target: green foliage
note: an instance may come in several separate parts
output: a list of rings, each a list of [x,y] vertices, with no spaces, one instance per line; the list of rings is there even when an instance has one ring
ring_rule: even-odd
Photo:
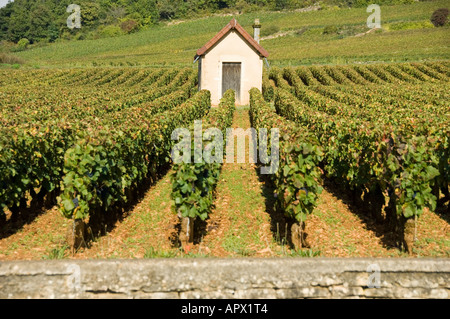
[[[121,27],[113,25],[109,25],[102,28],[98,31],[100,32],[98,32],[101,38],[113,37],[123,35],[124,33]]]
[[[252,126],[258,129],[264,128],[269,130],[275,128],[279,129],[280,141],[280,148],[279,167],[278,171],[270,176],[275,186],[276,192],[277,203],[286,216],[290,217],[300,222],[305,221],[307,217],[317,205],[318,196],[323,189],[319,186],[320,175],[320,171],[318,166],[322,158],[322,148],[319,146],[318,141],[312,134],[275,113],[273,109],[265,102],[261,93],[254,87],[250,92],[250,115]]]
[[[151,247],[145,251],[143,258],[149,259],[158,258],[172,258],[177,257],[178,253],[179,252],[175,250],[167,251],[159,251],[152,247]]]
[[[291,88],[281,87],[276,90],[275,106],[279,114],[311,130],[319,139],[325,150],[325,171],[345,186],[357,192],[362,191],[371,193],[378,188],[389,193],[390,207],[400,216],[408,218],[421,214],[425,206],[434,211],[437,197],[432,193],[432,186],[437,185],[444,190],[448,189],[448,172],[449,168],[448,147],[448,127],[439,118],[445,107],[435,99],[433,107],[426,98],[420,102],[416,101],[417,97],[409,97],[414,88],[398,86],[405,80],[412,82],[420,80],[432,82],[436,79],[449,80],[423,64],[401,65],[354,67],[367,82],[376,78],[379,83],[394,83],[389,89],[380,89],[374,86],[363,90],[342,80],[343,74],[348,74],[360,84],[365,83],[351,72],[338,73],[339,68],[327,68],[327,72],[337,83],[350,85],[339,89],[333,87],[318,85],[311,86],[297,75],[305,74],[305,68],[297,74],[291,69],[285,69],[284,76],[292,86]],[[313,75],[320,82],[324,82],[316,67],[309,67]],[[425,110],[422,103],[429,103]],[[422,83],[421,90],[427,87]],[[404,93],[397,97],[399,91]]]
[[[330,26],[326,26],[323,31],[323,34],[337,34],[338,30],[338,28],[334,25],[328,25]]]
[[[174,201],[175,210],[183,217],[199,218],[205,220],[210,212],[213,204],[213,192],[218,181],[222,164],[222,162],[212,162],[208,163],[204,158],[200,163],[195,163],[195,140],[193,139],[191,143],[191,163],[176,163],[173,168],[174,172],[171,177],[172,183],[172,192],[171,196]],[[218,108],[211,109],[208,115],[202,120],[203,132],[203,139],[205,131],[209,128],[218,128],[225,137],[226,128],[231,126],[233,115],[235,108],[235,92],[229,89],[222,98]],[[209,143],[205,141],[202,141],[203,146],[199,146],[202,153]]]
[[[373,0],[346,0],[344,1],[348,6],[353,7],[366,7],[370,5],[375,3]],[[376,3],[381,6],[383,5],[388,6],[386,5],[406,4],[410,4],[414,2],[414,0],[377,0]]]
[[[384,28],[390,31],[407,30],[421,29],[432,28],[433,24],[429,21],[423,21],[419,22],[402,22],[387,24],[383,24],[383,28]]]
[[[280,10],[287,9],[288,7],[288,0],[275,0],[275,8],[276,10]]]
[[[49,254],[43,257],[43,259],[50,260],[58,260],[63,259],[66,257],[67,251],[69,247],[66,245],[65,245],[58,248],[53,248],[55,249],[50,250]]]
[[[315,5],[315,1],[309,0],[305,1],[301,0],[192,0],[188,1],[178,0],[82,0],[76,3],[81,6],[81,17],[82,29],[69,30],[66,25],[66,20],[69,14],[66,9],[72,2],[68,0],[57,1],[53,0],[40,1],[28,0],[17,0],[0,9],[0,39],[16,42],[25,37],[32,43],[43,41],[54,42],[57,38],[68,39],[90,39],[92,31],[99,31],[98,28],[110,25],[118,25],[123,18],[136,22],[138,26],[148,26],[157,24],[161,21],[175,19],[183,19],[222,11],[247,13],[264,10],[276,10],[295,9]],[[323,7],[338,5],[342,7],[353,6],[362,7],[368,5],[370,1],[360,0],[343,2],[334,0],[325,0],[320,2]],[[411,0],[381,0],[377,4],[384,5],[414,2]],[[262,29],[263,36],[279,32],[269,29],[281,26],[275,25]],[[126,33],[131,29],[136,30],[132,22],[127,22]]]
[[[192,90],[196,85],[196,73],[189,69],[143,71],[90,69],[89,71],[65,70],[62,77],[57,77],[52,71],[36,70],[36,79],[26,72],[27,81],[33,80],[27,90],[30,101],[25,101],[20,90],[11,95],[11,86],[6,101],[15,107],[1,108],[0,149],[0,207],[15,210],[30,196],[33,202],[42,202],[45,195],[58,192],[63,180],[64,190],[61,202],[62,210],[70,215],[76,210],[77,216],[86,217],[92,206],[108,207],[121,198],[113,187],[107,189],[108,185],[115,184],[106,178],[120,174],[115,165],[104,161],[115,155],[120,159],[119,153],[128,150],[142,153],[142,145],[133,144],[134,134],[143,134],[139,129],[140,116],[150,119],[157,114],[167,111],[184,102],[190,97]],[[141,158],[135,158],[136,162],[130,164],[130,171],[124,170],[127,175],[142,179],[149,170],[148,165],[144,165]],[[96,144],[99,140],[110,143],[115,140],[124,143],[120,146]],[[55,77],[51,86],[47,82],[42,82],[40,78],[51,75]],[[64,88],[72,83],[77,83],[77,89],[72,88],[69,95]],[[127,119],[137,131],[127,131]],[[137,164],[144,166],[136,175]],[[122,85],[124,90],[115,91],[118,84]],[[150,167],[153,173],[156,168],[155,162]],[[124,183],[130,182],[130,177],[125,177]],[[135,159],[127,152],[129,161]],[[158,161],[165,164],[165,157]],[[102,90],[100,86],[112,86]],[[87,80],[89,87],[83,85]],[[39,94],[44,94],[44,98],[40,98]],[[130,163],[123,160],[124,165]]]
[[[89,28],[97,26],[100,22],[99,19],[102,13],[101,8],[99,4],[95,2],[83,2],[80,4],[81,10],[81,20],[82,28]]]
[[[297,250],[293,250],[288,253],[288,256],[291,257],[304,257],[308,258],[319,257],[321,254],[321,252],[317,250],[313,250],[311,247],[310,249],[306,249],[302,250],[302,249]]]
[[[273,80],[269,78],[268,74],[269,73],[265,72],[263,74],[262,91],[264,98],[267,102],[273,101],[274,95],[275,84]]]
[[[100,129],[96,130],[94,135],[88,134],[77,141],[65,154],[63,183],[64,191],[61,197],[61,210],[66,217],[84,219],[95,213],[103,214],[111,210],[117,205],[122,205],[130,200],[129,191],[137,186],[149,176],[154,176],[159,168],[165,165],[169,158],[172,144],[171,134],[174,129],[186,124],[203,115],[206,111],[210,104],[209,92],[203,91],[198,93],[192,98],[175,109],[176,104],[184,100],[192,87],[192,81],[189,86],[184,86],[183,97],[175,98],[178,92],[163,97],[150,108],[128,108],[120,112],[113,113],[111,117],[105,120]],[[183,76],[171,82],[174,90],[189,77],[186,71],[180,72]]]
[[[276,33],[280,31],[280,30],[279,26],[275,25],[268,25],[261,29],[261,37],[265,37]]]
[[[420,60],[425,57],[430,60],[448,59],[448,50],[441,50],[446,38],[446,28],[417,29],[409,31],[407,36],[401,31],[386,32],[359,37],[350,36],[357,32],[363,32],[367,15],[362,8],[336,11],[320,10],[306,13],[298,12],[263,12],[243,14],[237,19],[251,34],[251,26],[256,18],[260,18],[262,25],[262,32],[268,25],[276,25],[283,31],[293,31],[308,28],[301,36],[285,36],[263,41],[262,45],[270,52],[269,62],[271,66],[321,64],[345,64],[357,61],[391,61]],[[78,34],[82,34],[87,41],[78,42],[57,40],[55,44],[45,46],[21,52],[19,56],[33,64],[52,66],[91,66],[94,61],[99,65],[128,65],[128,62],[141,65],[151,65],[160,66],[164,63],[175,66],[192,64],[192,53],[202,46],[228,22],[231,17],[212,16],[207,19],[193,19],[177,24],[144,27],[139,31],[126,36],[104,39],[97,39],[96,30],[101,30],[103,25],[118,25],[120,20],[134,13],[128,9],[114,21],[108,18],[109,7],[102,6],[106,12],[105,16],[100,17],[101,26],[92,30],[85,28],[70,31],[65,24],[68,14],[63,11],[51,11],[61,17],[53,21],[60,33],[60,39],[72,40]],[[412,5],[383,8],[383,21],[394,24],[402,22],[421,22],[429,20],[431,13],[438,7],[446,6],[443,0],[435,2],[417,2]],[[323,27],[330,24],[337,25],[343,31],[350,31],[342,40],[335,36],[322,36]],[[188,18],[194,18],[207,13],[202,10],[198,15],[192,14]],[[8,46],[1,46],[0,50],[8,51]],[[137,53],[131,55],[123,53],[130,51]]]
[[[30,41],[28,39],[24,38],[22,38],[17,44],[17,51],[22,51],[27,49],[29,44],[30,44]]]
[[[139,30],[139,23],[135,20],[129,18],[125,18],[120,24],[120,27],[123,32],[126,33],[130,33],[135,32]]]

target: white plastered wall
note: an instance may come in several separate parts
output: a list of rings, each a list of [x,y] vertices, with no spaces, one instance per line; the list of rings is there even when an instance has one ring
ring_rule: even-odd
[[[241,62],[241,92],[240,105],[245,105],[249,104],[249,91],[253,86],[262,91],[263,59],[256,50],[252,47],[234,30],[232,30],[204,55],[201,59],[200,89],[205,89],[211,91],[211,101],[213,106],[217,106],[223,93],[222,90],[222,62]]]

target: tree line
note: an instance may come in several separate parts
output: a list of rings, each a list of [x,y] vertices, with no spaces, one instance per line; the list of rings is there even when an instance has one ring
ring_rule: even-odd
[[[244,12],[255,10],[280,10],[301,8],[318,3],[327,5],[348,6],[362,6],[371,1],[365,0],[250,0],[15,0],[0,9],[0,40],[9,41],[17,43],[22,39],[25,43],[48,42],[53,42],[59,39],[79,39],[112,36],[128,33],[157,24],[162,21],[209,14],[229,10]],[[73,3],[78,4],[81,8],[82,29],[67,29],[67,18],[70,14],[66,12],[68,5]],[[399,3],[411,2],[415,0],[378,0],[384,3]]]

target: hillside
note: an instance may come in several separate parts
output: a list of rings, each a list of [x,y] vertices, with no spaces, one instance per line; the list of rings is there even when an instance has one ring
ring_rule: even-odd
[[[270,53],[269,61],[271,65],[328,64],[343,64],[362,61],[413,61],[450,59],[449,26],[435,28],[429,21],[434,9],[448,6],[448,1],[421,2],[407,5],[381,6],[381,30],[362,36],[356,36],[367,31],[366,20],[369,15],[365,8],[333,9],[304,12],[295,11],[287,12],[258,12],[235,15],[235,19],[251,33],[251,26],[255,18],[260,18],[262,25],[262,44]],[[65,41],[34,48],[16,53],[28,66],[51,67],[115,66],[161,66],[168,65],[187,66],[191,65],[196,51],[230,21],[231,16],[223,15],[173,23],[165,23],[128,35],[95,40]],[[266,35],[273,35],[265,39]]]

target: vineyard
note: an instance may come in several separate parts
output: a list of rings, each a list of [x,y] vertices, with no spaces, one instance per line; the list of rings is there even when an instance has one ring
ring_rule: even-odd
[[[265,73],[262,92],[252,88],[250,108],[236,110],[233,91],[226,92],[218,108],[210,108],[210,92],[197,90],[197,73],[190,68],[99,68],[20,71],[0,70],[0,238],[6,242],[47,214],[59,222],[54,231],[59,233],[57,241],[40,241],[41,246],[71,247],[73,256],[89,249],[121,224],[133,219],[132,211],[147,210],[139,204],[154,202],[161,206],[148,217],[151,221],[140,229],[144,217],[134,225],[136,233],[160,232],[156,237],[147,239],[145,256],[154,255],[172,256],[173,248],[180,244],[187,253],[191,246],[215,241],[214,234],[229,231],[220,227],[238,221],[235,217],[217,218],[218,210],[230,211],[229,199],[221,196],[230,183],[258,183],[259,187],[243,190],[244,197],[235,199],[234,204],[245,206],[248,200],[259,198],[261,204],[252,203],[240,210],[259,214],[239,217],[254,220],[265,233],[249,243],[240,243],[237,228],[230,230],[233,235],[222,247],[231,247],[238,242],[248,248],[231,249],[247,255],[263,241],[275,241],[279,247],[289,243],[298,251],[306,247],[314,250],[313,232],[308,231],[310,218],[316,213],[327,184],[333,184],[370,218],[395,234],[396,247],[412,254],[422,215],[431,214],[442,217],[444,227],[443,250],[449,252],[448,218],[450,167],[450,128],[449,97],[450,64],[446,62],[272,68]],[[216,127],[225,134],[225,129],[246,122],[257,130],[276,128],[280,130],[280,169],[266,180],[258,174],[260,165],[241,167],[240,182],[230,182],[236,173],[230,164],[206,163],[172,164],[171,153],[174,143],[172,132],[177,128],[193,129],[194,121],[201,119],[204,131]],[[274,220],[282,220],[290,228],[283,231],[286,241],[279,240],[282,236]],[[12,249],[3,249],[0,241],[0,257],[10,256]],[[166,253],[154,253],[161,239]],[[246,224],[247,233],[255,226]],[[12,248],[18,243],[8,242]]]
[[[317,173],[307,172],[303,167],[322,170],[327,177],[333,180],[352,193],[353,199],[360,206],[364,205],[377,221],[386,220],[398,235],[399,244],[411,253],[415,236],[414,231],[416,221],[426,207],[432,211],[450,200],[449,185],[450,159],[449,155],[450,117],[448,99],[448,65],[438,63],[424,64],[383,65],[347,67],[322,67],[273,69],[265,79],[265,97],[267,101],[274,100],[274,117],[281,116],[307,131],[302,134],[303,140],[293,145],[306,145],[300,156],[287,157],[283,167],[283,181],[292,179],[291,186],[280,190],[282,202],[291,201],[298,212],[294,216],[301,224],[310,212],[319,189],[314,183],[318,178],[303,181],[295,176],[316,177]],[[270,114],[271,108],[263,100],[261,93],[253,91],[252,112],[260,112],[263,107],[267,108],[263,113]],[[317,138],[311,141],[310,134]]]

